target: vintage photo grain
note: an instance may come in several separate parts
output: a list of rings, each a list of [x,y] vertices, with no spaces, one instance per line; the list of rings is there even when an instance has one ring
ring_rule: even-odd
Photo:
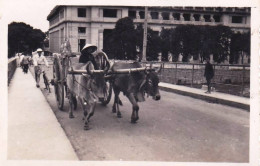
[[[3,135],[3,164],[8,165],[30,164],[31,160],[40,165],[50,164],[129,165],[238,165],[257,165],[259,160],[259,20],[260,10],[257,1],[206,2],[202,0],[197,3],[188,1],[148,2],[105,2],[84,1],[54,2],[48,1],[12,0],[2,2],[1,30],[5,36],[1,45],[1,57],[6,68],[2,71],[6,77],[4,85],[7,99],[2,100],[4,109],[1,131]]]

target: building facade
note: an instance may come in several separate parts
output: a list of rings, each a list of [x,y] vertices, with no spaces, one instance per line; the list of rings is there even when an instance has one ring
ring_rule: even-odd
[[[145,13],[144,12],[144,7],[134,7],[112,6],[56,6],[47,17],[49,24],[50,52],[60,52],[60,45],[65,39],[69,39],[71,46],[73,52],[80,52],[80,51],[86,43],[91,43],[97,45],[99,49],[103,49],[104,36],[114,29],[116,22],[120,19],[126,17],[131,17],[136,25],[144,22]],[[173,28],[180,24],[203,25],[209,25],[213,26],[220,25],[229,26],[234,32],[248,32],[250,29],[250,20],[251,14],[250,8],[238,8],[208,7],[148,7],[148,26],[155,31],[160,32],[162,28]]]

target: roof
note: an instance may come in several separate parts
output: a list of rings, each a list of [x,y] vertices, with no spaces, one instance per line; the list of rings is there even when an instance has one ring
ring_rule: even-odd
[[[61,5],[56,5],[51,11],[47,17],[47,19],[49,22],[51,18],[58,12],[61,7],[64,7]]]

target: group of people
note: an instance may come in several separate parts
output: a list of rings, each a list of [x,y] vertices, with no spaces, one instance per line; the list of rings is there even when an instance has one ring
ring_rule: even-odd
[[[38,48],[36,52],[38,53],[32,56],[32,58],[28,55],[26,55],[26,56],[22,54],[20,57],[20,65],[22,68],[24,73],[27,73],[30,64],[33,63],[34,67],[35,76],[36,82],[36,87],[40,87],[39,83],[40,81],[40,76],[43,71],[43,66],[49,67],[48,61],[47,60],[42,49],[40,48]],[[205,67],[204,76],[206,78],[208,90],[205,93],[211,94],[211,81],[214,76],[214,70],[209,58],[207,58]],[[96,50],[92,50],[97,48],[93,47],[93,45],[88,45],[88,44],[81,50],[88,50],[84,52],[82,52],[83,56],[80,56],[79,63],[86,63],[87,61],[91,61],[96,67],[96,65],[93,54],[92,53]],[[86,47],[88,47],[88,49],[83,49]]]
[[[22,54],[19,59],[19,63],[21,68],[22,68],[24,73],[27,74],[28,73],[29,65],[31,64],[32,60],[31,56],[27,55],[23,55],[26,53],[22,53]]]
[[[49,67],[48,61],[47,60],[42,49],[40,48],[39,47],[36,51],[37,53],[31,56],[23,52],[19,57],[19,65],[23,70],[23,71],[26,75],[28,72],[29,66],[32,65],[34,66],[35,77],[36,81],[36,87],[40,87],[39,83],[40,81],[40,76],[43,71],[44,71],[43,68],[44,64],[47,67]]]

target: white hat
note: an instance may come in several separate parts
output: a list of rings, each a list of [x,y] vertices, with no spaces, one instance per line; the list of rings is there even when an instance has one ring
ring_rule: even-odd
[[[38,48],[36,52],[42,52],[44,51],[40,48]]]
[[[90,48],[93,48],[93,52],[92,53],[96,51],[97,50],[97,46],[96,46],[92,44],[86,44],[81,51],[82,53],[82,51],[86,51]]]

